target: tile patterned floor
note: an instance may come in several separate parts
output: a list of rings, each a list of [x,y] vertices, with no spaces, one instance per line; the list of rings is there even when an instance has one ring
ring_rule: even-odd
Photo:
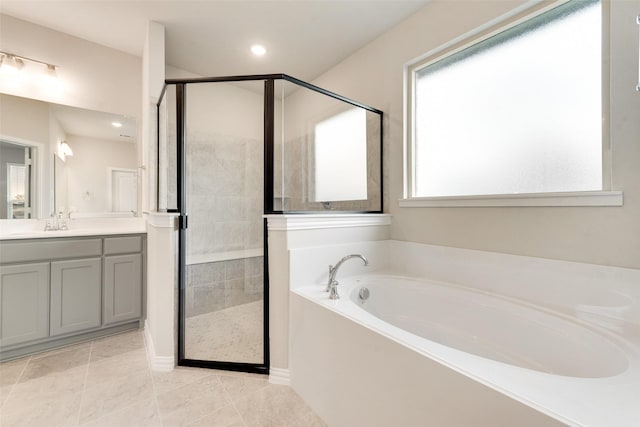
[[[167,373],[152,372],[149,367],[142,331],[136,331],[7,362],[0,363],[0,427],[26,426],[30,427],[83,426],[99,427],[170,427],[177,426],[222,427],[276,426],[323,427],[324,423],[290,387],[268,384],[266,376],[192,368],[179,368]]]
[[[185,334],[185,356],[190,359],[245,362],[246,363],[263,363],[263,308],[264,302],[261,300],[191,317],[186,319]]]

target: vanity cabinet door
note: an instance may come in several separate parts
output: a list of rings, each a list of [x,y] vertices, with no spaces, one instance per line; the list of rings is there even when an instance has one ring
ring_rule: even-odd
[[[50,335],[58,335],[99,327],[101,323],[101,259],[97,258],[51,262],[51,306]]]
[[[142,254],[131,254],[129,255],[110,256],[105,257],[104,266],[104,296],[103,300],[104,320],[105,325],[139,318],[142,314]]]
[[[0,266],[0,347],[4,347],[33,340],[47,337],[49,333],[49,262],[40,263]]]

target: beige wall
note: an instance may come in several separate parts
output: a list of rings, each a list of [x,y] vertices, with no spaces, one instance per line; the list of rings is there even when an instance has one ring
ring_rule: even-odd
[[[32,58],[59,66],[57,73],[63,85],[61,91],[47,91],[37,84],[28,82],[18,85],[13,85],[8,82],[0,82],[0,92],[14,95],[83,108],[122,114],[139,118],[141,113],[141,58],[9,16],[0,14],[0,50]],[[32,63],[26,63],[25,69],[35,67]]]
[[[315,84],[381,109],[385,112],[386,200],[385,211],[393,214],[391,235],[394,239],[539,257],[629,267],[640,268],[640,121],[640,94],[636,92],[638,53],[638,30],[635,18],[640,10],[640,0],[613,0],[611,7],[611,124],[613,189],[624,191],[624,207],[590,207],[454,208],[399,208],[398,201],[403,193],[403,66],[409,61],[509,12],[524,2],[468,1],[433,1],[408,19],[357,52],[316,80]]]

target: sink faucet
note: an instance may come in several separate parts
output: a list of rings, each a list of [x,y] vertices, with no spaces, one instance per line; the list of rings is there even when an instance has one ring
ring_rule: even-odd
[[[63,231],[68,230],[67,219],[63,216],[63,212],[54,213],[51,214],[50,220],[45,225],[44,231],[59,231],[59,230]]]
[[[368,261],[363,255],[357,254],[352,254],[344,257],[334,266],[329,265],[329,277],[326,290],[330,293],[329,298],[333,300],[339,299],[339,295],[337,289],[338,282],[335,278],[339,267],[346,261],[353,258],[360,258],[363,262],[366,267],[368,265]]]

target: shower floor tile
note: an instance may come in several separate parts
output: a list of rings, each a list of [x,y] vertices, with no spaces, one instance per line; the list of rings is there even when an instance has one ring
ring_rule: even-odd
[[[0,423],[3,427],[23,426],[28,427],[76,426],[135,427],[201,426],[216,427],[286,426],[326,427],[322,421],[290,387],[270,384],[264,375],[180,367],[170,372],[152,372],[148,364],[142,331],[135,331],[71,347],[0,363],[1,408]],[[255,308],[242,307],[238,309],[250,318]]]
[[[187,359],[242,362],[247,363],[263,363],[263,300],[239,305],[216,311],[187,318],[185,326],[185,355]]]

